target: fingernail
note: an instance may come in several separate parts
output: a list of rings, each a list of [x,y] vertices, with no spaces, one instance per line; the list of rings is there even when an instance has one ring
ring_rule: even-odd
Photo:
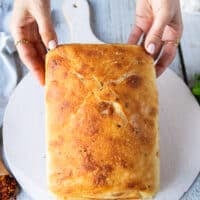
[[[150,43],[147,48],[147,52],[151,54],[154,54],[155,50],[155,44],[151,43]]]
[[[50,50],[51,50],[56,48],[57,44],[55,40],[51,40],[50,42],[49,40],[48,47]]]

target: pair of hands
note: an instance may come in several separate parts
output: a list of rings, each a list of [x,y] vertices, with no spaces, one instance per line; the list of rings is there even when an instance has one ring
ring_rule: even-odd
[[[143,44],[147,52],[153,56],[155,60],[162,50],[162,52],[156,64],[156,72],[158,77],[173,60],[176,54],[177,44],[181,37],[183,28],[182,23],[180,7],[180,3],[179,0],[137,0],[135,23],[129,37],[128,43],[136,45],[142,36],[144,37]],[[56,48],[57,44],[57,37],[51,19],[50,4],[50,0],[15,0],[11,24],[11,32],[16,43],[19,41],[25,41],[17,44],[17,48],[20,58],[24,63],[36,76],[42,85],[45,83],[44,76],[45,70],[44,66],[45,60],[45,56],[47,52],[46,48],[51,49]]]

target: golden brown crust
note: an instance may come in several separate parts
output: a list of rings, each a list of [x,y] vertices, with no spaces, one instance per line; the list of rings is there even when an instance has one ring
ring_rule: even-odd
[[[74,44],[60,46],[47,54],[46,61],[46,119],[47,141],[48,179],[49,190],[59,199],[108,199],[128,199],[152,197],[158,189],[159,181],[158,134],[158,127],[157,123],[158,113],[158,101],[153,60],[150,56],[146,54],[142,47],[130,45],[113,45],[109,44],[101,45],[87,45]]]

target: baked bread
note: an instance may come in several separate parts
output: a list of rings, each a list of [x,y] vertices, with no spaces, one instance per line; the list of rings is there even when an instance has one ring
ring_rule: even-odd
[[[159,186],[159,162],[158,131],[158,102],[155,73],[153,59],[146,53],[142,47],[130,45],[112,44],[95,45],[93,44],[71,44],[69,45],[62,45],[48,53],[46,59],[46,128],[47,150],[47,163],[48,185],[49,189],[57,199],[61,200],[114,199],[143,199],[153,197]]]

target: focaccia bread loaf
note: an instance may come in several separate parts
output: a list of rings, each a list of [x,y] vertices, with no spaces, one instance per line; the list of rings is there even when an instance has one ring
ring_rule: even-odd
[[[144,199],[154,196],[159,186],[159,172],[158,121],[158,102],[154,64],[152,58],[146,53],[142,47],[130,45],[110,44],[97,45],[87,44],[73,44],[69,45],[62,45],[48,53],[46,59],[46,129],[47,151],[47,163],[48,185],[49,189],[58,200],[119,199]]]

